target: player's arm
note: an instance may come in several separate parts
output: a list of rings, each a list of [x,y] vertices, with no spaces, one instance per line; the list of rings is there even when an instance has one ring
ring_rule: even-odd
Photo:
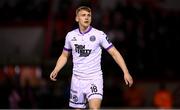
[[[133,80],[126,66],[125,62],[123,58],[116,48],[114,46],[112,47],[109,49],[108,48],[108,53],[112,56],[115,61],[119,66],[122,70],[124,74],[124,78],[126,85],[129,85],[129,87],[133,84]]]
[[[56,81],[56,77],[58,73],[67,62],[68,58],[70,54],[68,51],[64,50],[63,49],[62,53],[58,59],[56,63],[56,65],[54,69],[51,73],[50,75],[50,79],[53,81]]]

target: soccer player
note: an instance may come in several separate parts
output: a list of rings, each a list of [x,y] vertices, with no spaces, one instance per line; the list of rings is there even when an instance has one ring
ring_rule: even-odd
[[[73,61],[73,72],[71,82],[70,96],[69,105],[70,107],[78,109],[82,109],[87,107],[86,104],[88,104],[89,108],[92,109],[100,109],[103,96],[103,74],[101,68],[101,64],[100,66],[101,60],[102,48],[106,49],[108,52],[113,58],[122,70],[124,74],[124,78],[126,85],[129,85],[129,87],[133,84],[133,80],[127,68],[124,60],[120,53],[117,50],[110,41],[104,32],[94,28],[90,25],[91,23],[92,18],[91,14],[91,10],[89,7],[85,6],[80,6],[80,7],[76,9],[76,15],[75,19],[77,23],[78,21],[79,28],[68,32],[66,36],[64,48],[61,54],[56,63],[56,65],[54,69],[50,75],[50,79],[54,81],[56,81],[56,77],[60,71],[66,63],[70,54],[71,53],[72,53]]]

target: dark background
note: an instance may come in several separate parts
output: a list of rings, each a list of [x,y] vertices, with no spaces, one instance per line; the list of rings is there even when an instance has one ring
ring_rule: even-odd
[[[134,86],[130,89],[126,87],[123,78],[123,73],[108,53],[104,49],[102,56],[102,69],[104,73],[104,97],[102,105],[102,108],[155,108],[153,99],[155,91],[157,91],[160,85],[164,85],[171,93],[172,97],[173,108],[179,108],[180,104],[179,99],[180,86],[179,81],[180,77],[179,70],[179,55],[180,27],[180,4],[179,0],[92,0],[89,2],[78,0],[0,0],[0,108],[10,109],[11,108],[38,108],[42,109],[47,108],[68,108],[69,90],[71,76],[72,64],[71,57],[58,76],[58,81],[54,82],[50,81],[49,76],[55,65],[58,58],[62,51],[64,44],[64,40],[67,32],[75,29],[77,25],[74,20],[75,14],[75,9],[82,4],[90,6],[92,8],[93,16],[92,26],[105,32],[122,55],[126,63],[128,68],[134,79]],[[131,104],[131,101],[140,102],[136,104]],[[127,96],[133,96],[127,99],[126,101]]]

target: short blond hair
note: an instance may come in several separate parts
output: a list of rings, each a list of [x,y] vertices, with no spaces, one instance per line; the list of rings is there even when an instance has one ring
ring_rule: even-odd
[[[81,6],[77,8],[76,11],[76,15],[80,12],[78,11],[85,10],[89,12],[91,12],[91,8],[87,6]]]

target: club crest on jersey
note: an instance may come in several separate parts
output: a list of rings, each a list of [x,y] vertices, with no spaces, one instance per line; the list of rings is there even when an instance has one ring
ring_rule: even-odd
[[[72,98],[73,101],[76,102],[78,101],[78,97],[75,95],[73,95]]]
[[[70,40],[73,41],[77,41],[76,37],[74,37]]]
[[[93,36],[90,36],[90,41],[92,41],[92,42],[96,40],[96,38],[93,34]]]

